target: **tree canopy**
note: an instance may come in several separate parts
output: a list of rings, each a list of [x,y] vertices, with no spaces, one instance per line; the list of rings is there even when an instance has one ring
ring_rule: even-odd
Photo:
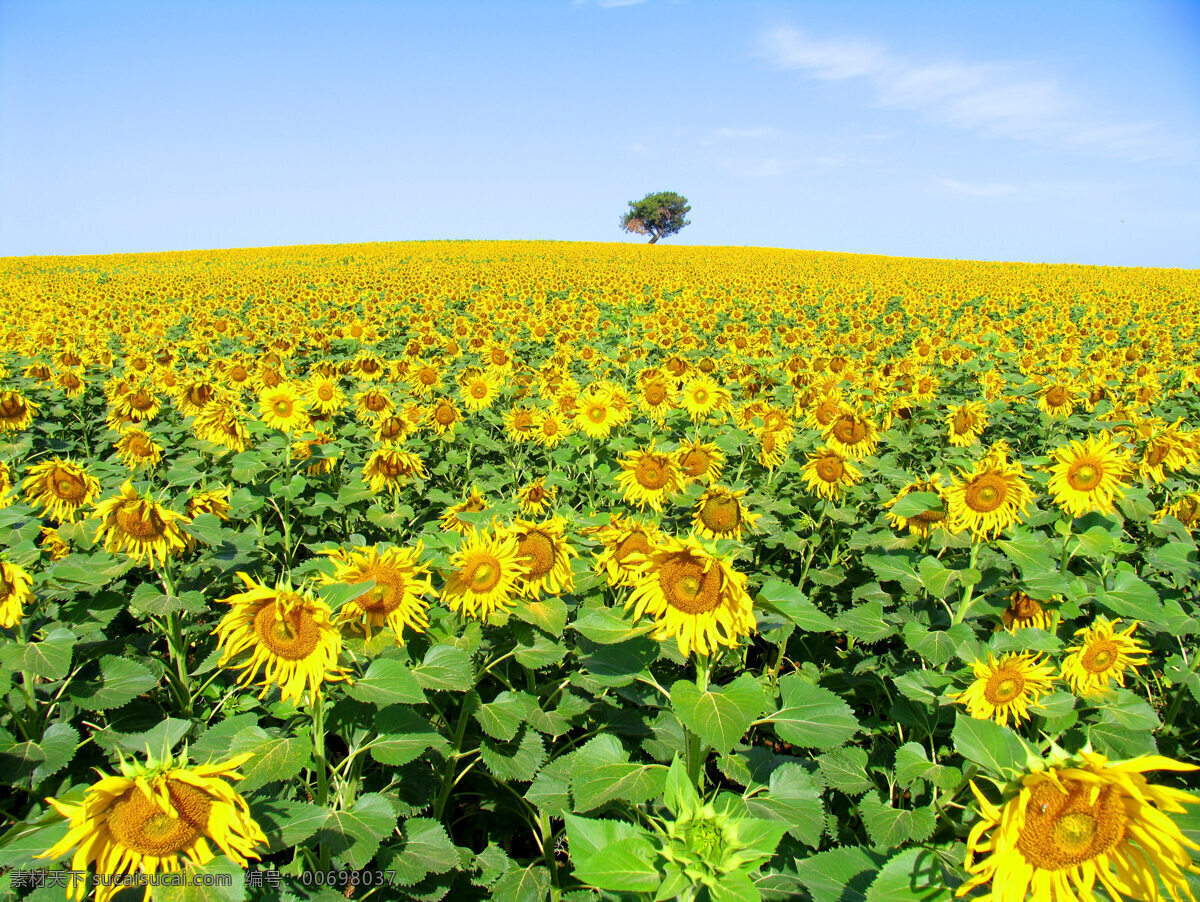
[[[640,200],[628,202],[629,210],[622,217],[620,225],[624,231],[651,236],[648,243],[655,244],[660,238],[676,234],[691,221],[684,218],[691,209],[686,197],[674,192],[663,191],[648,194]]]

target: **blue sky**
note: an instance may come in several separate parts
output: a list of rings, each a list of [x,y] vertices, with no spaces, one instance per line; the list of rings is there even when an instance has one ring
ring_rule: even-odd
[[[635,241],[616,228],[627,201],[664,188],[690,197],[692,224],[671,243],[755,245],[894,255],[1200,268],[1200,2],[733,2],[596,0],[549,2],[164,3],[3,0],[0,4],[0,255],[82,253],[440,238],[497,238]]]

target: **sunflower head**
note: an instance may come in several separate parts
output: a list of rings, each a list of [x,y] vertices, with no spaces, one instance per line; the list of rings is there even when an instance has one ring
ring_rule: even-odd
[[[540,522],[534,522],[516,519],[508,531],[517,541],[519,559],[528,571],[520,578],[520,593],[528,598],[535,599],[543,594],[556,595],[572,591],[574,586],[571,559],[578,556],[568,541],[565,533],[566,521],[556,516]]]
[[[59,522],[74,522],[76,514],[81,507],[90,503],[100,489],[99,481],[90,475],[79,465],[67,459],[54,458],[32,466],[22,484],[26,499],[31,506],[42,511]]]
[[[743,530],[753,530],[757,521],[761,515],[753,514],[746,508],[741,499],[746,495],[746,490],[734,490],[714,485],[705,490],[698,500],[692,514],[692,524],[697,533],[709,539],[741,539]]]
[[[1090,626],[1076,631],[1075,636],[1079,638],[1079,644],[1067,648],[1067,656],[1062,663],[1062,676],[1076,694],[1085,697],[1101,696],[1114,683],[1123,687],[1126,673],[1146,663],[1148,651],[1133,635],[1139,623],[1134,622],[1123,631],[1119,630],[1120,620],[1110,621],[1101,616]]]
[[[363,594],[348,602],[339,610],[337,621],[363,630],[367,639],[371,638],[373,630],[386,626],[392,632],[396,645],[402,645],[405,626],[413,632],[422,633],[427,629],[429,604],[425,597],[433,592],[428,567],[419,562],[423,547],[418,543],[414,549],[362,547],[349,552],[330,552],[337,566],[334,575],[322,577],[325,583],[351,585],[373,581],[373,586]]]
[[[1083,442],[1073,441],[1066,447],[1055,450],[1052,455],[1056,463],[1050,468],[1051,476],[1048,487],[1056,503],[1075,518],[1092,511],[1111,514],[1115,500],[1123,497],[1131,467],[1122,449],[1114,443],[1108,432],[1090,437]]]
[[[661,511],[666,495],[682,490],[681,472],[675,455],[655,451],[653,441],[648,449],[632,451],[619,461],[622,472],[618,475],[618,483],[626,500],[638,504],[642,509],[649,507],[656,512]]]
[[[521,552],[518,540],[514,535],[502,530],[480,530],[470,527],[465,531],[460,548],[451,558],[452,571],[448,574],[446,583],[442,590],[442,597],[453,611],[485,622],[491,615],[513,606],[523,580],[529,575],[530,570]]]
[[[122,486],[120,494],[98,503],[94,515],[100,522],[95,538],[97,542],[103,539],[105,550],[116,553],[125,552],[135,561],[153,564],[156,558],[162,563],[186,549],[189,545],[179,524],[187,522],[187,518],[164,507],[148,497],[144,498],[134,491],[131,480],[127,480]]]
[[[25,607],[32,600],[32,576],[23,568],[11,562],[0,560],[0,628],[13,628],[21,621]]]
[[[802,472],[805,484],[823,498],[833,499],[841,496],[847,488],[856,484],[862,479],[862,473],[843,455],[831,447],[824,447],[808,456],[808,461]]]
[[[1028,719],[1030,707],[1038,705],[1040,698],[1050,692],[1055,674],[1052,666],[1041,662],[1040,657],[1033,653],[1018,654],[1014,653],[1005,654],[998,661],[989,651],[986,663],[978,660],[973,666],[974,680],[964,691],[947,696],[965,706],[969,715],[978,719],[991,719],[1003,726],[1011,720],[1015,724]]]
[[[1015,590],[1008,597],[1009,604],[1001,614],[1002,628],[1012,632],[1026,628],[1034,628],[1053,632],[1060,615],[1053,607],[1053,602],[1036,600],[1023,591]]]

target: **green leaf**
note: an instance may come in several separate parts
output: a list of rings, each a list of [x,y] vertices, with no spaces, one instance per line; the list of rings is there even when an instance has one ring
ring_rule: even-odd
[[[186,863],[183,870],[171,875],[171,883],[164,882],[151,888],[151,899],[155,902],[239,902],[245,897],[244,868],[219,853],[212,861],[201,867],[190,862]],[[178,885],[170,885],[177,880]]]
[[[274,782],[289,780],[310,764],[312,748],[310,740],[306,737],[299,738],[276,733],[270,733],[258,726],[252,726],[239,731],[230,744],[230,753],[233,757],[247,752],[253,756],[239,769],[245,778],[238,783],[238,791],[244,793]]]
[[[630,684],[657,659],[660,652],[660,644],[643,636],[617,644],[599,646],[582,658],[580,662],[590,678],[604,686],[618,687]]]
[[[1117,570],[1111,589],[1098,589],[1096,597],[1097,602],[1119,616],[1133,618],[1151,624],[1161,624],[1166,616],[1162,602],[1155,590],[1134,573],[1127,570]]]
[[[843,744],[859,729],[859,724],[850,708],[840,697],[830,690],[811,684],[798,674],[790,674],[779,681],[782,703],[780,709],[768,718],[780,738],[794,746],[805,748],[830,748]]]
[[[936,818],[932,808],[928,807],[907,810],[893,808],[875,792],[863,797],[859,803],[859,810],[870,837],[876,848],[882,850],[892,849],[908,841],[922,842],[931,835],[935,827]]]
[[[141,733],[131,734],[113,734],[117,745],[125,751],[145,756],[147,752],[161,760],[171,753],[177,744],[186,736],[193,726],[192,721],[168,716],[152,729]]]
[[[919,779],[927,780],[939,789],[946,790],[953,788],[960,782],[962,774],[958,768],[933,763],[929,760],[925,748],[916,742],[909,742],[897,749],[895,760],[896,777],[899,784],[905,787],[911,787],[914,782]]]
[[[773,578],[764,579],[762,588],[756,600],[756,604],[760,604],[781,614],[793,622],[798,628],[812,632],[826,632],[834,629],[833,620],[813,604],[799,588],[789,583]]]
[[[441,752],[450,746],[448,741],[436,731],[427,718],[419,714],[409,707],[399,705],[386,708],[376,713],[375,726],[378,736],[371,741],[370,752],[373,758],[383,764],[399,766],[409,763],[431,748]]]
[[[461,863],[458,852],[440,822],[424,817],[414,817],[403,822],[402,829],[404,840],[403,848],[388,861],[388,871],[395,871],[397,882],[402,886],[410,886],[430,874],[441,874],[459,867]]]
[[[1016,530],[1011,540],[997,540],[997,544],[1009,561],[1016,565],[1020,573],[1023,589],[1038,598],[1047,598],[1053,595],[1065,595],[1068,590],[1067,579],[1060,573],[1058,563],[1051,557],[1047,545],[1047,537],[1043,534]]]
[[[535,705],[535,700],[527,694],[505,690],[498,694],[493,701],[478,707],[473,714],[486,734],[494,739],[505,741],[512,739]]]
[[[29,643],[23,646],[15,645],[5,645],[3,657],[5,665],[14,670],[23,670],[48,680],[58,680],[64,678],[69,671],[73,648],[77,640],[75,635],[68,629],[58,627],[49,632],[43,641]]]
[[[944,502],[938,494],[930,492],[911,492],[898,499],[890,508],[890,512],[897,517],[911,518],[929,511],[944,509]]]
[[[469,652],[452,645],[441,644],[430,647],[422,662],[412,669],[412,674],[420,685],[426,689],[464,692],[472,688],[474,681],[474,669]]]
[[[364,675],[346,686],[346,694],[352,698],[381,707],[397,704],[419,704],[425,702],[425,695],[412,669],[404,662],[396,659],[380,657],[372,661]]]
[[[653,623],[640,623],[626,616],[621,608],[601,607],[593,607],[585,610],[570,626],[593,642],[602,645],[616,644],[644,634],[653,629]]]
[[[328,821],[329,811],[309,802],[270,800],[263,800],[252,803],[252,814],[263,830],[269,841],[271,853],[294,847],[311,836]]]
[[[486,738],[482,740],[480,747],[480,756],[488,770],[499,779],[514,781],[531,781],[546,758],[547,752],[541,735],[528,727],[522,726],[517,738],[506,742],[500,742]]]
[[[915,592],[922,586],[914,564],[916,555],[908,552],[896,552],[888,554],[862,554],[862,562],[874,572],[880,581],[898,581],[906,592]]]
[[[823,777],[829,787],[851,794],[860,794],[874,788],[875,784],[867,773],[868,755],[864,749],[853,747],[847,747],[827,752],[819,757],[818,762]]]
[[[329,811],[326,820],[318,834],[319,840],[329,844],[332,854],[353,869],[362,869],[373,858],[383,839],[390,835],[398,820],[397,816],[385,797],[377,793],[368,793],[359,798],[351,810]]]
[[[10,784],[17,784],[29,776],[31,786],[37,786],[42,780],[59,772],[70,763],[79,744],[79,734],[71,725],[59,722],[48,727],[38,741],[17,742],[6,733],[0,733],[0,760],[3,764],[6,775],[6,781]]]
[[[848,609],[840,614],[835,621],[837,629],[845,631],[854,638],[865,643],[874,643],[895,634],[897,629],[885,621],[882,601],[872,600]]]
[[[1160,725],[1157,715],[1146,700],[1125,689],[1115,689],[1104,701],[1101,708],[1103,719],[1132,731],[1142,730],[1155,731]]]
[[[878,874],[886,857],[866,848],[855,846],[841,846],[796,862],[795,866],[797,877],[810,893],[814,902],[865,902],[867,890]]]
[[[671,704],[682,723],[720,754],[728,752],[743,737],[753,721],[761,714],[767,702],[764,690],[752,674],[744,673],[731,683],[722,687],[709,687],[702,693],[693,681],[679,680],[671,687]]]
[[[545,902],[548,896],[551,882],[550,872],[542,865],[532,865],[526,868],[514,869],[509,871],[496,882],[491,889],[490,897],[493,902]]]
[[[625,822],[601,819],[589,819],[567,814],[566,821],[567,838],[576,879],[601,889],[630,892],[651,892],[657,889],[663,877],[654,865],[657,856],[655,847],[647,833],[638,827]]]
[[[571,789],[578,812],[592,810],[612,800],[617,799],[637,804],[658,797],[662,794],[667,775],[667,768],[657,764],[640,764],[629,762],[627,753],[616,738],[610,735],[601,735],[592,739],[574,754],[571,776]]]
[[[976,764],[998,777],[1005,777],[1010,771],[1023,771],[1027,758],[1027,752],[1019,737],[1011,730],[990,720],[976,719],[960,711],[957,715],[952,734],[954,748],[966,760]]]
[[[227,717],[205,731],[196,742],[189,745],[189,755],[193,761],[203,764],[221,760],[230,757],[229,750],[235,736],[241,731],[258,724],[258,714],[244,713]]]
[[[1117,723],[1102,721],[1087,728],[1088,739],[1098,752],[1107,756],[1122,759],[1158,753],[1153,735],[1145,730],[1132,730]]]
[[[77,691],[71,691],[71,697],[80,707],[94,711],[120,707],[134,698],[147,692],[158,684],[150,669],[135,661],[109,654],[100,660],[101,681],[82,684]]]
[[[526,601],[518,605],[513,611],[513,616],[525,622],[538,627],[553,636],[560,636],[564,629],[568,613],[566,604],[561,599],[551,596],[538,601]]]
[[[974,634],[970,626],[963,623],[956,624],[947,630],[931,630],[915,622],[910,622],[905,625],[903,632],[906,643],[910,649],[935,666],[946,664],[953,657],[955,648],[964,641],[971,638]]]
[[[813,848],[818,847],[825,825],[825,818],[821,797],[822,787],[804,767],[795,763],[786,763],[771,772],[767,791],[750,797],[746,801],[747,809],[755,816],[787,824],[787,832],[801,842]]]
[[[866,893],[866,902],[952,902],[953,896],[948,874],[941,865],[936,852],[919,848],[910,848],[898,853],[886,863]]]
[[[211,513],[198,514],[191,522],[183,523],[183,529],[186,533],[205,545],[212,547],[219,547],[222,543],[222,535],[223,531],[222,522],[217,516]]]

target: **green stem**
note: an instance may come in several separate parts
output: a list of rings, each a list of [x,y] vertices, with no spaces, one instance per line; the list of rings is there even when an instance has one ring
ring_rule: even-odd
[[[189,679],[187,663],[187,649],[183,636],[182,623],[179,612],[175,611],[167,615],[167,624],[166,635],[169,653],[174,670],[177,696],[185,715],[190,718],[193,712],[193,702]],[[165,594],[170,598],[175,597],[176,589],[171,570],[169,557],[163,563],[160,576]]]
[[[434,807],[433,816],[436,820],[442,821],[454,782],[455,773],[461,754],[461,748],[470,716],[478,699],[478,693],[473,688],[465,695],[455,730],[452,751],[448,757],[443,774],[441,788]]]
[[[314,757],[314,766],[317,778],[317,805],[323,809],[327,807],[329,798],[329,771],[325,748],[325,721],[323,695],[317,690],[313,695],[311,712],[312,722],[312,737]],[[319,869],[325,871],[329,869],[330,852],[327,844],[321,843],[319,847]]]
[[[1067,530],[1064,535],[1060,555],[1060,574],[1065,576],[1071,558],[1068,552],[1068,543],[1071,537],[1070,522],[1067,525]]]
[[[1180,681],[1176,687],[1175,692],[1169,707],[1164,717],[1162,729],[1166,730],[1170,729],[1181,707],[1184,697],[1188,690],[1185,682]],[[1194,655],[1188,673],[1195,673],[1200,667],[1200,652]]]
[[[696,786],[698,791],[703,792],[703,777],[704,749],[700,737],[685,726],[684,728],[686,740],[685,753],[687,771],[692,783]],[[696,685],[702,695],[707,691],[711,672],[711,659],[709,655],[696,653]]]
[[[975,586],[972,584],[965,587],[957,610],[952,620],[952,626],[964,621],[967,612],[972,604]],[[981,545],[977,542],[973,542],[970,551],[968,569],[975,570]]]

